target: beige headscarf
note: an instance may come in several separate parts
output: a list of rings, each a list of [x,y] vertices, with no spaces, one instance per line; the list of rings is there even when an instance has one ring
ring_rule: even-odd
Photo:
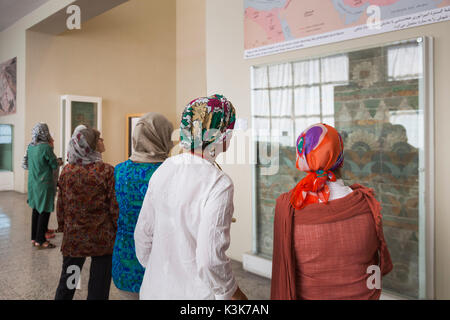
[[[172,139],[171,138],[173,130],[173,125],[161,114],[150,112],[141,117],[135,127],[132,140],[134,150],[130,158],[131,161],[136,162],[154,163],[158,162],[162,162],[168,157],[173,145]]]

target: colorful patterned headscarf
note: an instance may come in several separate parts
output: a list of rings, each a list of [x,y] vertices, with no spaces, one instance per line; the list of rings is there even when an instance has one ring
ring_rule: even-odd
[[[296,167],[302,171],[308,172],[307,176],[300,181],[294,189],[290,201],[294,208],[300,209],[309,204],[316,203],[320,200],[324,203],[328,202],[330,192],[326,182],[328,181],[337,181],[333,171],[343,166],[344,157],[344,148],[342,138],[335,128],[325,124],[316,124],[306,129],[297,139],[297,153]]]
[[[68,145],[67,159],[69,164],[85,165],[93,163],[102,161],[101,153],[91,148],[83,132],[90,130],[94,130],[82,125],[78,125],[75,129],[71,139]]]
[[[33,127],[32,132],[32,139],[28,146],[34,146],[45,143],[49,143],[51,139],[51,137],[48,126],[46,123],[38,123]],[[24,156],[22,163],[22,167],[26,170],[28,170],[28,147],[27,150]]]
[[[228,99],[221,95],[216,94],[209,97],[203,97],[195,99],[186,106],[183,112],[180,128],[181,130],[181,144],[184,149],[193,150],[200,148],[205,149],[208,145],[215,144],[220,144],[231,134],[234,127],[236,114],[235,109]]]

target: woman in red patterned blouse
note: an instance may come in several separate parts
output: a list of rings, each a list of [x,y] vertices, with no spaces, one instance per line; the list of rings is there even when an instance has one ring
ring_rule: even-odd
[[[108,300],[111,281],[111,272],[112,256],[117,227],[118,207],[115,195],[114,167],[102,161],[101,153],[105,151],[103,140],[97,130],[80,125],[75,130],[68,147],[68,164],[63,168],[58,183],[59,190],[57,204],[58,231],[64,233],[61,249],[63,257],[63,264],[61,276],[55,299],[60,300],[72,300],[78,280],[77,278],[87,257],[91,257],[91,264],[87,300]]]

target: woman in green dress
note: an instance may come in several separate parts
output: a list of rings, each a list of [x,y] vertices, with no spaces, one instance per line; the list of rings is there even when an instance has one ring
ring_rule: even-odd
[[[54,179],[54,171],[57,170],[62,161],[56,157],[53,151],[53,141],[46,123],[37,123],[32,130],[32,140],[27,149],[23,162],[22,167],[29,171],[28,180],[28,204],[33,209],[32,214],[32,227],[31,238],[33,245],[40,249],[49,248],[56,247],[46,239],[46,235],[50,214],[54,209],[54,201],[56,190],[56,185]]]

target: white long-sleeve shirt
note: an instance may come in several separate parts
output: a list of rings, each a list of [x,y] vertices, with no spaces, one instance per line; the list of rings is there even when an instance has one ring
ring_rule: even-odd
[[[140,291],[140,299],[199,299],[231,299],[237,288],[230,261],[225,252],[230,245],[230,226],[234,209],[233,204],[234,187],[230,178],[207,160],[190,154],[182,154],[167,159],[156,171],[151,178],[135,230],[135,238],[136,254],[139,261],[146,269]]]

